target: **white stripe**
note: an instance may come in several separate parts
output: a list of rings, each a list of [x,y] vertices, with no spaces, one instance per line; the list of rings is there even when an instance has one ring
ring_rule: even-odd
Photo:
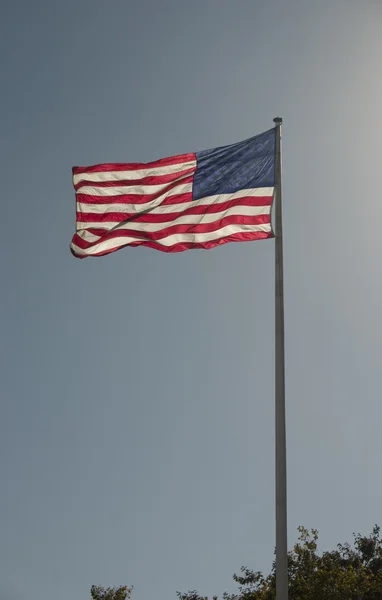
[[[190,169],[196,167],[196,160],[180,163],[159,167],[152,167],[143,169],[119,171],[110,171],[88,172],[73,175],[73,184],[76,185],[81,181],[91,181],[96,182],[115,181],[141,179],[153,176],[162,176]]]
[[[90,195],[94,196],[109,197],[133,194],[142,196],[164,192],[163,196],[172,195],[184,192],[180,191],[182,187],[191,188],[185,191],[191,191],[192,187],[192,183],[187,183],[171,188],[166,191],[166,187],[173,185],[177,181],[181,182],[184,177],[189,177],[189,175],[187,174],[170,183],[165,184],[144,186],[140,185],[132,186],[96,187],[90,186],[83,186],[76,191],[76,194]]]
[[[117,230],[125,229],[137,231],[141,231],[154,232],[166,229],[166,228],[179,225],[199,225],[210,223],[217,222],[224,218],[234,215],[241,216],[257,216],[270,214],[271,206],[251,207],[245,206],[238,206],[216,213],[196,214],[180,216],[173,220],[160,223],[149,223],[132,221],[119,225],[114,222],[85,224],[79,222],[77,232],[85,241],[93,242],[103,236],[96,236],[85,230],[81,231],[81,226],[86,225],[86,229],[91,228],[111,229],[114,228]]]
[[[192,191],[192,184],[185,184],[176,188],[176,193],[167,193],[160,196],[149,202],[140,204],[124,204],[120,203],[112,204],[97,204],[77,203],[77,212],[83,213],[104,214],[110,212],[117,212],[137,214],[149,210],[151,214],[160,214],[181,212],[192,206],[205,206],[222,203],[239,199],[245,197],[272,197],[273,193],[273,188],[258,188],[243,190],[230,194],[221,194],[181,203],[161,206],[161,202],[167,197],[181,193],[187,193]],[[181,188],[182,192],[178,192],[179,188]]]
[[[213,232],[196,234],[174,234],[160,240],[153,240],[156,244],[168,247],[175,245],[177,243],[203,243],[227,237],[236,233],[257,232],[271,233],[271,228],[270,224],[258,225],[238,225],[236,224],[227,226],[219,230]],[[84,250],[72,243],[71,246],[74,252],[79,255],[90,255],[109,250],[113,250],[136,241],[150,241],[140,237],[121,237],[103,241],[90,248]]]

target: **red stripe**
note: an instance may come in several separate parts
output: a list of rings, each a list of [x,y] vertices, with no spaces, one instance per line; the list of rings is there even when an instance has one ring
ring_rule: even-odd
[[[160,167],[176,164],[180,164],[184,162],[188,162],[196,159],[195,153],[189,153],[165,158],[149,163],[108,163],[95,165],[86,167],[80,166],[76,166],[72,168],[73,175],[85,173],[116,171],[122,171],[137,170]]]
[[[165,175],[157,176],[150,176],[145,178],[139,179],[111,180],[110,181],[96,182],[84,179],[74,185],[75,191],[84,186],[101,187],[111,187],[137,185],[160,185],[173,182],[175,180],[182,182],[182,178],[187,176],[187,174],[194,174],[196,167],[193,168]]]
[[[102,198],[100,197],[95,202],[87,201],[88,196],[77,194],[76,197],[78,203],[85,204],[103,204],[107,205],[114,204],[144,204],[146,200],[147,196],[129,194],[129,195]],[[273,196],[242,196],[244,197],[236,198],[222,202],[216,201],[215,205],[203,204],[199,205],[205,208],[209,206],[217,206],[217,207],[238,205],[249,206],[271,206],[273,200]],[[161,200],[160,206],[166,206],[199,201],[193,199],[192,191],[181,194],[177,194],[169,196],[162,201]],[[77,211],[81,213],[86,211]]]
[[[245,197],[222,203],[218,203],[209,205],[200,205],[190,206],[182,211],[167,213],[158,213],[143,212],[142,214],[132,213],[118,213],[114,212],[104,213],[77,212],[77,221],[85,223],[90,222],[98,223],[111,222],[120,223],[129,219],[139,222],[146,223],[157,223],[174,221],[181,216],[211,214],[225,211],[231,208],[236,208],[240,214],[240,207],[245,206],[253,207],[256,206],[270,206],[272,202],[272,198],[268,198],[268,202],[259,204],[253,201],[259,199],[252,197]]]
[[[84,240],[79,236],[77,236],[78,241],[77,245],[83,249],[89,248],[101,242],[111,239],[122,237],[133,237],[148,241],[156,241],[167,237],[171,235],[184,234],[198,234],[214,232],[227,226],[236,224],[245,225],[258,225],[270,223],[270,215],[249,216],[242,216],[234,215],[209,223],[202,224],[182,225],[173,225],[158,231],[153,232],[145,231],[138,231],[133,229],[115,229],[107,233],[95,242],[89,242]]]
[[[215,203],[210,205],[208,204],[203,204],[199,205],[205,209],[210,206],[219,206],[230,205],[234,206],[238,205],[251,206],[270,206],[273,200],[273,196],[265,196],[261,197],[253,196],[244,196],[240,197],[234,198],[225,202],[221,202],[215,201]],[[163,201],[160,205],[169,205],[178,204],[189,201],[189,202],[194,201],[195,203],[203,199],[194,199],[191,192],[188,193],[170,196]],[[203,212],[207,212],[204,209]],[[187,196],[189,200],[186,199]]]
[[[147,196],[133,194],[110,197],[97,197],[97,201],[88,201],[89,196],[86,195],[76,194],[77,202],[81,202],[83,204],[99,204],[97,205],[106,204],[104,205],[113,204],[144,204],[147,200]],[[186,202],[191,202],[193,199],[192,192],[187,192],[183,194],[176,194],[168,197],[161,201],[160,205],[176,204]]]
[[[216,240],[200,243],[194,243],[186,242],[177,243],[172,246],[163,246],[155,242],[140,241],[124,245],[117,248],[104,251],[91,255],[95,257],[109,254],[119,250],[127,246],[135,247],[140,246],[145,246],[167,253],[172,253],[181,252],[190,249],[203,249],[208,250],[225,244],[229,242],[238,242],[253,241],[262,239],[273,238],[274,236],[273,232],[248,232],[244,233],[238,233]],[[72,254],[78,258],[86,258],[86,255],[81,255],[76,253],[71,249]],[[75,235],[72,242],[76,244],[75,239]]]

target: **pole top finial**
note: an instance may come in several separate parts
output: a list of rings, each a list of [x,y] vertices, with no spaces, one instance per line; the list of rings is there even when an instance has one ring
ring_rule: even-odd
[[[273,120],[276,125],[277,127],[277,125],[281,125],[282,123],[282,118],[280,117],[275,117]]]

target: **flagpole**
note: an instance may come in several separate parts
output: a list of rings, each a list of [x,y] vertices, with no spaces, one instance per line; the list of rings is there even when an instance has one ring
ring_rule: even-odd
[[[284,292],[283,269],[283,243],[282,220],[282,142],[281,138],[282,118],[278,117],[274,119],[276,131],[275,191],[274,209],[275,213],[274,229],[275,233],[275,460],[276,494],[275,502],[276,522],[276,600],[288,600],[287,514],[287,481],[286,448],[285,381],[285,354],[284,331]]]

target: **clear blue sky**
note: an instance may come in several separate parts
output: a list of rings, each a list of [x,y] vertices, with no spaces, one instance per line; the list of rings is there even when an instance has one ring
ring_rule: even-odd
[[[207,595],[233,589],[231,576],[243,563],[256,569],[269,569],[273,557],[274,531],[273,240],[231,245],[207,252],[193,251],[171,256],[143,248],[123,250],[104,259],[75,260],[68,251],[75,218],[71,165],[119,161],[141,161],[233,143],[271,128],[274,115],[284,116],[284,204],[289,505],[290,545],[295,541],[297,525],[319,528],[322,549],[352,538],[352,531],[365,533],[382,520],[381,357],[382,353],[381,196],[382,119],[381,108],[382,4],[369,0],[210,0],[178,1],[24,0],[3,5],[1,23],[1,203],[2,283],[0,459],[0,598],[6,600],[87,600],[91,583],[135,585],[134,600],[170,600],[177,590],[196,588]]]

